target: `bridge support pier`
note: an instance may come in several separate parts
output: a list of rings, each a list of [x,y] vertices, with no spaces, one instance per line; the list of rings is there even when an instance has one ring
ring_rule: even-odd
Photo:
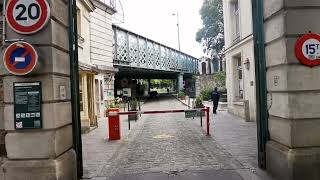
[[[180,91],[184,89],[183,79],[183,75],[185,74],[181,73],[178,75],[178,82],[177,80],[178,84],[178,91]]]
[[[148,96],[150,94],[151,90],[151,79],[148,79],[147,88],[148,92]]]

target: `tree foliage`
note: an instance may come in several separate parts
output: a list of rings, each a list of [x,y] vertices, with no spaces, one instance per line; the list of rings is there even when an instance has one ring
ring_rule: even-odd
[[[203,4],[200,10],[200,14],[203,22],[203,27],[197,32],[196,37],[196,41],[197,41],[202,44],[204,48],[204,52],[211,56],[212,57],[215,55],[221,55],[224,45],[224,33],[223,12],[223,7],[222,0],[204,0]]]
[[[152,87],[157,88],[163,88],[172,87],[173,85],[173,81],[168,79],[152,79],[151,81]]]

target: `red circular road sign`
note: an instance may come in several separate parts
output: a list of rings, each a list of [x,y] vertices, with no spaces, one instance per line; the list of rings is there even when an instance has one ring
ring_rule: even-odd
[[[309,33],[310,34],[306,34],[297,40],[295,47],[295,52],[296,56],[301,63],[307,66],[312,67],[320,65],[320,36],[319,34]]]
[[[11,73],[15,75],[25,75],[29,73],[33,70],[36,65],[38,60],[38,56],[36,51],[33,47],[33,46],[28,43],[24,42],[17,42],[12,44],[5,50],[4,57],[4,64],[7,70]]]
[[[23,34],[31,34],[37,32],[43,28],[47,23],[50,17],[50,8],[48,2],[45,0],[9,0],[7,4],[6,11],[6,18],[7,22],[12,29],[17,32]]]

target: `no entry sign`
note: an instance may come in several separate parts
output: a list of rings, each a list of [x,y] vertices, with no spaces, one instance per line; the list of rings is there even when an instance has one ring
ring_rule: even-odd
[[[18,42],[11,44],[6,50],[4,54],[4,62],[5,66],[9,72],[15,75],[25,75],[31,72],[37,64],[38,58],[37,52],[35,50],[29,43],[23,42]]]
[[[45,0],[9,0],[6,9],[6,18],[7,22],[12,29],[17,32],[23,34],[31,34],[37,32],[43,28],[46,24],[48,21],[50,17],[50,8],[48,2]]]
[[[308,33],[310,34],[307,34],[298,39],[298,40],[295,47],[295,52],[296,56],[301,63],[307,66],[312,67],[320,65],[320,35],[312,33]]]

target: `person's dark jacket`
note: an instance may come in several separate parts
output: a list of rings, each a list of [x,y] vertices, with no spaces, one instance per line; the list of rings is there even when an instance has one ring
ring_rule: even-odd
[[[211,95],[211,97],[212,101],[216,104],[218,104],[220,97],[220,93],[217,91],[213,91]]]

